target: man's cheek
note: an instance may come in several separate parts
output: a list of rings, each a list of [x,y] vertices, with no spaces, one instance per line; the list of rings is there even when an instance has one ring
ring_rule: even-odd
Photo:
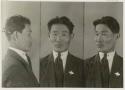
[[[109,39],[105,40],[105,43],[110,45],[111,43],[112,45],[113,41],[110,37]]]
[[[63,41],[67,43],[71,40],[69,38],[65,38]]]

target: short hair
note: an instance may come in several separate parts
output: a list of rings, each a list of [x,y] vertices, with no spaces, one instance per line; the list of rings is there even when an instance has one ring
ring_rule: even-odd
[[[29,24],[30,26],[31,23],[29,19],[21,15],[15,15],[13,16],[12,16],[8,18],[6,23],[5,26],[5,32],[8,39],[8,40],[12,39],[10,37],[12,33],[16,31],[22,33],[22,31],[25,27],[25,24]]]
[[[66,25],[66,26],[69,30],[70,34],[74,32],[73,31],[74,25],[73,24],[68,17],[64,16],[60,17],[56,16],[58,17],[51,19],[48,23],[48,29],[50,33],[52,25],[57,24],[61,24]]]
[[[114,18],[110,16],[104,16],[106,17],[102,17],[101,19],[98,19],[93,22],[93,24],[96,28],[96,25],[101,24],[103,24],[107,26],[112,32],[113,33],[119,33],[120,29],[120,27],[118,21]]]

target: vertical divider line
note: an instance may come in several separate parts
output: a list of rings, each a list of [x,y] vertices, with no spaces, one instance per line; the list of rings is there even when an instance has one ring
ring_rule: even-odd
[[[84,40],[85,34],[84,36],[85,26],[85,2],[83,2],[83,61],[84,59]]]
[[[38,81],[41,82],[39,81],[40,79],[40,57],[41,53],[40,55],[41,51],[41,31],[42,33],[41,28],[41,7],[42,9],[41,4],[42,1],[40,1],[40,35],[39,33],[40,37],[39,41],[40,39],[39,48],[40,48],[39,51],[39,69],[38,67],[39,71],[38,69],[39,73],[38,71],[38,77],[39,77]]]

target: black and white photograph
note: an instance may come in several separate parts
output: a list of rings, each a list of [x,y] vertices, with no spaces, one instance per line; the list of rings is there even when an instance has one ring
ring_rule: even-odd
[[[123,10],[124,2],[117,0],[108,2],[107,1],[103,2],[93,1],[95,2],[79,1],[52,1],[32,0],[28,1],[12,0],[2,0],[1,3],[1,58],[1,69],[2,67],[1,76],[1,87],[4,88],[124,88],[124,78],[123,45]]]

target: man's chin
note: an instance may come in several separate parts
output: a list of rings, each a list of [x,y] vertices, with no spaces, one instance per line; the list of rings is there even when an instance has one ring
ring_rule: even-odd
[[[63,52],[67,50],[59,49],[55,48],[57,49],[53,49],[57,52]]]
[[[99,52],[103,52],[103,49],[101,48],[97,48],[98,53]]]
[[[26,48],[25,51],[25,52],[29,52],[31,49],[30,48]]]
[[[101,52],[106,53],[110,51],[105,50],[107,49],[97,48],[98,52]]]

